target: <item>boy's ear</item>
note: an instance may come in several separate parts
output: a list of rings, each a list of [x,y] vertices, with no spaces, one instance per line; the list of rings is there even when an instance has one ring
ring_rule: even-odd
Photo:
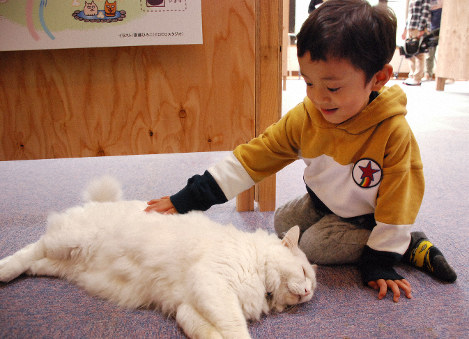
[[[385,64],[383,68],[375,74],[373,79],[374,83],[372,87],[373,92],[374,91],[378,91],[389,81],[393,74],[393,67],[389,64]]]

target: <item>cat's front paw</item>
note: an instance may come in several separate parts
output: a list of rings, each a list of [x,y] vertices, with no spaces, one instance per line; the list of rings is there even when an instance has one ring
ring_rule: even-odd
[[[11,259],[12,255],[0,260],[0,282],[8,283],[10,281],[17,277],[19,275],[15,272],[18,271],[14,269],[13,265],[11,265]]]

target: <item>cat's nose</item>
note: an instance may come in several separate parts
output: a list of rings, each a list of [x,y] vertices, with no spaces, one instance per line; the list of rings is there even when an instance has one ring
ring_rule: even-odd
[[[304,296],[306,296],[310,295],[311,291],[307,289],[305,289],[305,293]]]

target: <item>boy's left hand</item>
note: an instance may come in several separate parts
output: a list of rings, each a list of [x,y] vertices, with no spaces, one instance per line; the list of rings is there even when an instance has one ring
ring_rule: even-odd
[[[399,280],[390,280],[378,279],[380,280],[368,282],[368,286],[374,289],[379,291],[378,295],[378,299],[382,299],[386,296],[388,288],[392,291],[393,295],[393,301],[398,303],[400,296],[400,288],[404,291],[406,297],[410,299],[412,298],[411,290],[411,286],[409,282],[405,279]]]

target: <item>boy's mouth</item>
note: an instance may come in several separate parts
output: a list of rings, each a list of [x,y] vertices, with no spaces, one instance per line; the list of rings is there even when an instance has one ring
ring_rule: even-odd
[[[335,113],[338,109],[339,108],[327,109],[321,108],[321,112],[325,115],[329,115]]]

